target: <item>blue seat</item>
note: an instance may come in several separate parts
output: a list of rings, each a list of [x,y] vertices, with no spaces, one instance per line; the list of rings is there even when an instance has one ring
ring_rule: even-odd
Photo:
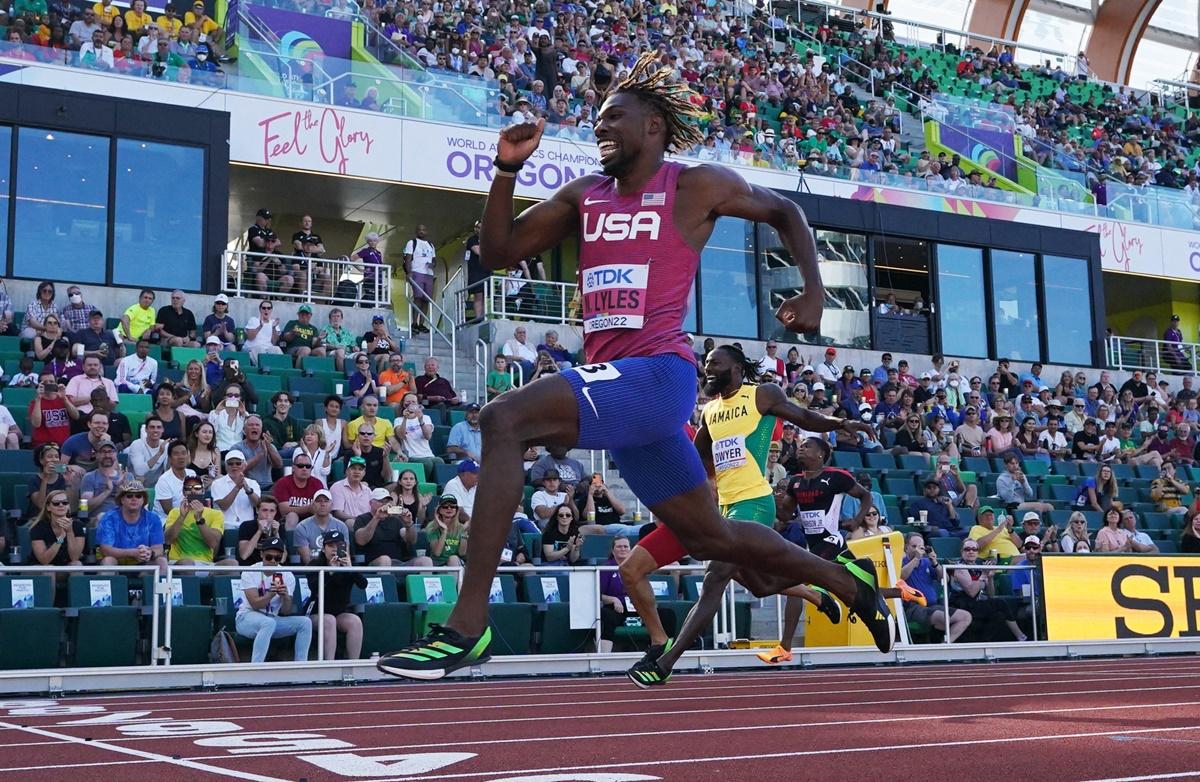
[[[874,452],[865,454],[865,463],[867,467],[880,470],[892,470],[897,468],[896,457],[889,453],[881,453]]]
[[[834,466],[853,471],[863,469],[862,455],[856,451],[834,451],[832,458]]]

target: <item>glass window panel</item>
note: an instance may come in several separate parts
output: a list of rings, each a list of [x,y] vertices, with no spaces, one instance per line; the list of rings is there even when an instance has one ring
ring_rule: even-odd
[[[113,284],[163,288],[200,289],[203,238],[204,151],[200,148],[122,139],[117,141]]]
[[[695,333],[699,331],[697,324],[696,299],[696,282],[693,281],[687,304],[687,309],[684,318],[682,327],[685,332],[690,333]]]
[[[12,128],[5,126],[0,126],[0,259],[6,258],[7,254],[11,179],[10,170],[12,134]],[[6,271],[5,265],[0,261],[0,271]]]
[[[1081,313],[1090,312],[1091,293],[1088,263],[1085,259],[1052,256],[1043,256],[1043,285],[1045,292],[1048,360],[1055,363],[1073,365],[1090,365],[1092,361],[1092,322],[1090,317],[1080,317]]]
[[[753,338],[757,336],[757,303],[755,279],[754,224],[745,220],[725,217],[718,220],[702,254],[700,269],[700,331],[705,334],[720,336]]]
[[[47,277],[81,283],[104,283],[106,274],[109,165],[109,140],[102,137],[32,128],[20,128],[18,138],[18,156],[16,176],[16,211],[13,266],[14,276],[43,279]]]
[[[1154,88],[1152,82],[1157,79],[1177,81],[1187,75],[1188,66],[1193,52],[1183,48],[1143,38],[1138,47],[1130,74],[1130,85],[1136,88]],[[1195,23],[1195,16],[1193,12],[1193,27]]]
[[[773,229],[764,225],[760,227],[760,245],[762,252],[760,259],[759,299],[762,303],[758,313],[761,336],[785,342],[840,345],[865,349],[870,347],[870,324],[866,236],[823,230],[815,230],[820,275],[826,290],[820,335],[801,335],[786,331],[774,317],[774,312],[785,299],[800,292],[804,283],[802,275]]]
[[[987,328],[981,315],[985,310],[985,293],[983,281],[983,252],[977,248],[941,244],[937,246],[938,300],[940,306],[936,307],[941,337],[941,352],[947,355],[987,358]]]
[[[1038,301],[1033,254],[1007,251],[992,251],[991,256],[992,296],[992,315],[995,328],[997,357],[1005,357],[1020,361],[1040,360]]]
[[[1088,24],[1072,19],[1067,19],[1030,9],[1025,12],[1018,35],[1018,42],[1073,56],[1083,48],[1083,42],[1090,28]],[[1051,55],[1019,47],[1016,58],[1019,63],[1040,63],[1047,59],[1055,60]]]

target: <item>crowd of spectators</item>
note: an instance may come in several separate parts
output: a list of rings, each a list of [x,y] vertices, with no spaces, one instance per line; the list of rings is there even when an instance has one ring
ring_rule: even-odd
[[[8,0],[0,6],[1,56],[10,59],[71,64],[90,69],[184,83],[223,86],[226,79],[220,63],[230,61],[225,52],[225,32],[208,11],[204,0],[196,0],[181,15],[174,2],[168,2],[156,18],[148,12],[145,0],[134,0],[126,7],[119,7],[110,0],[79,5],[52,0]]]

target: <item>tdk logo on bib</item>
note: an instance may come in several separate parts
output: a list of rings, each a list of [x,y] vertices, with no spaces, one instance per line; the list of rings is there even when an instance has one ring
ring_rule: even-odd
[[[629,239],[636,239],[642,236],[651,240],[659,239],[660,217],[657,212],[644,211],[631,214],[600,214],[592,215],[585,213],[583,217],[583,237],[585,241],[623,241]]]
[[[644,324],[649,271],[648,264],[609,264],[591,268],[582,272],[584,327],[585,334],[610,329],[641,329]]]

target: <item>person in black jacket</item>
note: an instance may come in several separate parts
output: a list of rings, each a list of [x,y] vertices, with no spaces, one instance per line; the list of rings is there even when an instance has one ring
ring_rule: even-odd
[[[346,536],[339,530],[329,530],[322,537],[321,552],[309,562],[309,566],[328,566],[336,568],[346,568],[347,572],[325,573],[324,612],[324,660],[335,659],[338,631],[345,634],[348,659],[358,659],[361,653],[363,637],[363,628],[361,618],[351,611],[351,589],[355,586],[365,590],[368,586],[368,580],[361,574],[349,570],[351,563]],[[312,572],[307,575],[311,594],[308,611],[316,631],[320,573]]]

